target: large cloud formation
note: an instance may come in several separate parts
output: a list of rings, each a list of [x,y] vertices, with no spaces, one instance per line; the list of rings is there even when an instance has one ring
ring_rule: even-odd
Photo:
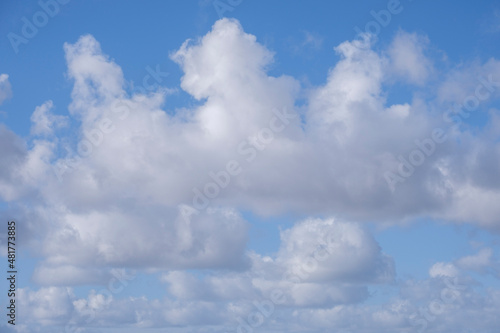
[[[500,179],[500,112],[489,105],[500,95],[500,62],[495,59],[436,75],[438,70],[426,55],[427,38],[400,31],[387,51],[377,52],[370,47],[371,37],[342,43],[334,49],[341,58],[329,71],[325,84],[309,91],[306,106],[296,105],[304,90],[295,78],[285,75],[274,77],[267,74],[274,54],[256,41],[256,37],[244,32],[238,21],[221,18],[203,38],[186,42],[170,56],[184,71],[180,87],[198,101],[197,106],[167,110],[169,89],[160,86],[145,93],[129,93],[121,68],[106,55],[92,35],[82,36],[76,43],[64,45],[69,77],[74,83],[68,117],[53,115],[51,100],[36,108],[33,114],[31,136],[27,142],[2,125],[0,129],[0,196],[12,208],[4,214],[23,222],[23,238],[42,259],[32,278],[44,287],[37,291],[24,289],[21,295],[31,313],[29,322],[44,325],[85,322],[82,313],[95,312],[94,326],[126,323],[135,327],[199,325],[228,325],[253,310],[242,300],[272,297],[273,291],[281,290],[285,318],[294,318],[318,330],[362,328],[367,332],[395,332],[408,325],[406,319],[414,310],[403,295],[375,312],[369,307],[355,307],[369,296],[368,285],[395,283],[394,261],[384,254],[372,236],[359,224],[341,221],[372,221],[389,224],[422,216],[472,223],[498,232],[500,182],[490,179]],[[161,276],[171,297],[163,301],[134,298],[126,300],[93,292],[86,300],[73,295],[70,285],[106,282],[117,267],[166,272]],[[339,218],[308,218],[281,233],[281,249],[271,258],[246,251],[248,224],[239,213],[244,210],[271,215],[290,211],[305,216],[335,216]],[[388,91],[397,81],[415,87],[416,94],[403,104],[388,104]],[[489,126],[477,129],[466,124],[467,114],[483,111],[490,119]],[[497,292],[476,300],[493,308],[500,300]],[[60,136],[58,129],[69,125],[69,118],[76,124],[75,136]],[[187,269],[223,270],[201,278],[188,274]],[[472,313],[460,300],[447,313]],[[447,266],[435,266],[427,284],[431,284]],[[465,257],[456,263],[465,269],[479,269]],[[268,323],[284,328],[287,322],[276,317]],[[460,298],[480,297],[462,291]],[[304,263],[310,263],[299,273],[293,270]],[[56,310],[44,313],[43,306]],[[496,322],[485,313],[488,323]]]

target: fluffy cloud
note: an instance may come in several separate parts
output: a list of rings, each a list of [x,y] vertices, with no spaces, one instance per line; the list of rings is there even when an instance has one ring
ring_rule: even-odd
[[[395,275],[393,260],[382,253],[379,246],[369,233],[356,224],[331,220],[318,220],[305,220],[282,232],[282,242],[279,250],[275,257],[263,257],[257,254],[251,254],[252,264],[250,270],[240,273],[218,274],[199,279],[185,272],[171,272],[164,275],[162,280],[167,283],[170,294],[181,300],[231,300],[271,298],[277,293],[283,295],[279,305],[306,307],[326,307],[335,304],[347,304],[360,301],[369,296],[365,284],[392,283]]]
[[[27,313],[31,316],[23,316],[19,323],[20,327],[39,325],[39,332],[54,332],[54,327],[77,329],[86,332],[97,328],[118,327],[135,331],[156,327],[166,327],[174,332],[205,332],[216,331],[235,332],[247,330],[280,331],[280,330],[321,332],[328,329],[350,332],[361,331],[371,333],[423,330],[431,333],[476,330],[483,332],[494,332],[498,326],[497,309],[500,304],[500,294],[497,290],[479,287],[478,282],[462,274],[459,278],[440,275],[427,279],[402,281],[393,287],[396,293],[386,301],[378,305],[368,304],[333,303],[320,305],[313,303],[292,305],[286,302],[299,294],[293,289],[280,289],[280,296],[271,301],[271,296],[263,294],[248,294],[247,290],[256,289],[262,284],[257,279],[260,267],[254,266],[253,274],[225,275],[220,273],[200,279],[185,272],[172,272],[164,275],[162,280],[168,284],[169,297],[160,300],[143,297],[122,297],[105,290],[97,291],[93,290],[85,297],[77,297],[70,288],[42,288],[36,291],[21,289],[19,298],[23,313]],[[318,299],[332,296],[332,284],[318,286],[310,285],[303,295]],[[284,284],[277,284],[276,288],[282,288]]]
[[[394,266],[392,259],[381,253],[381,249],[371,235],[356,224],[339,222],[332,219],[324,220],[316,220],[310,219],[297,224],[291,229],[282,232],[282,245],[276,259],[283,266],[293,268],[297,275],[304,274],[304,281],[327,282],[369,282],[373,283],[380,282],[386,283],[391,282],[394,277]]]
[[[67,288],[47,287],[49,288],[42,288],[36,291],[31,290],[27,288],[20,288],[18,294],[18,304],[23,304],[23,311],[25,314],[26,321],[20,325],[27,325],[32,324],[45,326],[56,325],[69,319],[72,311],[72,299],[74,295],[71,289]]]
[[[10,212],[23,224],[20,233],[32,250],[43,257],[33,276],[36,283],[46,286],[37,291],[24,290],[22,298],[33,321],[45,325],[72,323],[85,326],[88,313],[98,313],[90,326],[100,327],[123,322],[134,327],[201,325],[230,326],[256,309],[250,300],[268,300],[277,289],[285,296],[278,315],[266,323],[282,329],[351,330],[394,332],[410,328],[409,319],[420,301],[432,301],[444,287],[441,278],[456,276],[458,268],[481,271],[492,260],[487,252],[451,263],[437,263],[429,269],[429,281],[402,284],[400,295],[380,309],[359,305],[369,297],[369,285],[394,283],[395,269],[392,259],[383,253],[376,241],[360,224],[345,222],[351,220],[394,223],[424,215],[461,223],[466,222],[497,230],[500,189],[498,127],[471,129],[463,118],[458,127],[447,121],[445,108],[457,101],[464,104],[475,100],[459,100],[464,91],[488,95],[488,104],[498,96],[499,62],[494,59],[470,66],[478,70],[481,88],[470,84],[471,70],[458,68],[443,78],[436,93],[423,86],[435,70],[425,55],[425,39],[414,34],[399,33],[387,52],[377,52],[368,47],[371,39],[342,42],[335,50],[341,59],[330,69],[325,83],[307,92],[307,104],[299,108],[296,101],[304,92],[296,79],[285,75],[275,77],[267,74],[274,55],[234,20],[222,19],[203,38],[185,43],[170,56],[184,71],[180,87],[198,101],[194,107],[168,110],[168,90],[162,87],[148,93],[128,93],[122,69],[104,53],[94,37],[87,35],[64,47],[70,80],[74,83],[69,110],[77,125],[68,138],[58,133],[65,119],[51,114],[52,102],[46,102],[33,112],[32,137],[27,141],[0,125],[0,197],[11,204]],[[73,296],[68,284],[105,283],[116,266],[161,272],[169,297],[165,299],[119,298],[94,292],[84,298]],[[246,252],[247,224],[238,212],[247,209],[260,214],[299,213],[304,216],[335,216],[339,218],[307,218],[281,233],[281,247],[274,256]],[[497,291],[484,296],[466,289],[429,331],[458,327],[474,314],[473,303],[486,306],[484,331],[493,330],[497,321],[491,314],[500,302]],[[387,87],[396,80],[422,86],[411,100],[396,104],[387,103]],[[397,173],[403,159],[411,161],[417,150],[424,160],[391,189],[384,176],[389,171]],[[434,130],[442,128],[447,140],[428,143]],[[208,269],[199,278],[185,269]],[[447,115],[462,118],[466,108]],[[494,119],[499,113],[492,108],[485,115]],[[40,307],[55,307],[54,313],[44,312]],[[479,104],[474,111],[482,112],[487,108]],[[418,96],[431,95],[425,101]]]
[[[53,134],[54,129],[58,128],[63,127],[67,124],[67,118],[63,116],[53,115],[50,111],[53,107],[53,101],[47,101],[47,102],[36,108],[31,117],[32,124],[31,131],[31,135],[48,135]]]
[[[26,312],[37,313],[23,324],[39,323],[44,326],[68,324],[85,327],[105,327],[118,323],[135,327],[201,325],[222,325],[232,329],[238,325],[238,318],[245,318],[261,306],[272,312],[269,316],[283,311],[288,314],[289,308],[308,309],[328,309],[336,306],[357,303],[368,297],[367,285],[371,284],[392,283],[395,275],[392,259],[382,253],[377,243],[365,229],[354,223],[315,219],[301,221],[289,229],[282,231],[280,250],[272,257],[264,257],[254,253],[249,254],[251,261],[249,269],[244,271],[212,271],[199,275],[180,270],[163,273],[160,279],[166,286],[169,296],[160,301],[149,300],[145,298],[120,298],[120,290],[111,282],[99,291],[93,291],[85,298],[77,298],[71,288],[47,287],[34,291],[23,289],[20,297]],[[64,280],[64,274],[74,280],[78,271],[73,267],[68,266],[57,271],[39,271],[34,274],[39,279],[51,273]],[[52,312],[37,310],[43,302],[57,310]],[[135,276],[128,274],[127,283],[133,283]],[[112,277],[123,276],[123,272],[112,272]],[[52,278],[51,283],[58,283]]]
[[[433,72],[433,67],[431,61],[426,56],[424,52],[429,42],[427,38],[420,36],[415,33],[411,34],[406,32],[400,31],[395,37],[388,50],[388,53],[391,60],[391,70],[398,76],[404,80],[414,84],[422,85]]]
[[[312,90],[304,111],[294,106],[301,86],[290,76],[271,77],[265,72],[273,58],[272,53],[257,42],[255,37],[244,32],[237,21],[224,19],[217,22],[206,36],[194,42],[188,41],[170,56],[184,69],[181,87],[201,102],[196,108],[164,112],[167,90],[161,88],[148,94],[127,95],[125,80],[120,67],[103,54],[97,41],[88,34],[74,44],[65,44],[69,76],[74,82],[70,112],[80,122],[75,145],[74,138],[41,142],[36,147],[50,150],[39,156],[40,169],[54,170],[36,176],[48,185],[41,191],[45,201],[61,203],[71,211],[116,205],[119,211],[131,200],[173,207],[182,204],[197,205],[200,193],[212,205],[250,209],[258,213],[273,214],[291,210],[307,214],[338,214],[350,219],[393,220],[425,214],[459,220],[468,219],[492,228],[495,208],[484,209],[484,200],[475,200],[467,193],[494,198],[498,193],[498,186],[490,183],[487,191],[477,178],[470,181],[454,175],[464,174],[468,177],[488,168],[488,179],[493,177],[496,153],[487,160],[475,158],[476,152],[496,146],[467,132],[455,132],[443,119],[443,114],[433,110],[442,105],[446,93],[441,90],[435,104],[418,99],[402,104],[387,105],[383,88],[391,75],[384,71],[393,64],[398,64],[400,55],[394,49],[416,48],[420,41],[415,34],[398,33],[391,49],[398,54],[387,57],[359,44],[370,43],[369,37],[364,41],[344,42],[335,49],[342,59],[331,69],[326,84]],[[412,161],[412,153],[427,143],[435,128],[443,128],[447,139],[444,143],[433,143],[428,157],[421,150],[423,165],[415,167],[410,177],[398,177],[394,193],[387,182],[387,172],[397,173],[403,159]],[[35,132],[58,122],[44,111],[50,104],[45,104],[33,114]],[[222,173],[230,161],[240,172],[227,180]],[[469,164],[472,172],[465,172],[458,162],[466,159],[481,163]],[[499,72],[491,61],[481,67],[493,73]],[[70,153],[55,159],[51,155],[62,148]],[[455,145],[458,139],[471,143],[464,146]],[[132,191],[133,184],[140,184],[140,189]]]
[[[244,31],[236,20],[223,19],[215,23],[211,32],[196,42],[187,41],[171,56],[184,71],[180,87],[202,102],[196,108],[166,112],[162,109],[168,92],[163,88],[144,94],[127,94],[126,82],[119,66],[102,53],[99,43],[90,35],[83,36],[76,43],[64,45],[69,76],[74,82],[70,112],[79,122],[76,139],[57,137],[57,129],[65,120],[48,112],[54,106],[48,102],[37,108],[32,117],[34,134],[54,134],[54,139],[34,140],[31,148],[4,127],[3,154],[9,162],[5,169],[0,194],[7,201],[23,198],[37,198],[25,214],[36,214],[47,235],[37,250],[51,255],[44,261],[48,268],[38,270],[41,281],[47,270],[61,269],[67,273],[69,265],[87,267],[91,265],[169,268],[243,267],[246,261],[244,253],[246,234],[245,223],[233,209],[250,209],[258,213],[272,214],[288,211],[316,214],[336,214],[349,218],[388,221],[425,214],[457,220],[467,219],[495,229],[496,207],[490,203],[499,195],[499,184],[483,182],[480,173],[486,171],[490,179],[496,172],[497,145],[469,132],[448,131],[448,140],[437,147],[435,141],[426,162],[392,192],[383,175],[401,168],[401,160],[426,143],[434,128],[447,126],[440,113],[432,117],[432,104],[415,99],[411,103],[387,105],[383,89],[389,76],[385,71],[389,63],[399,64],[401,54],[394,50],[417,48],[421,40],[414,35],[399,33],[391,47],[392,57],[387,58],[369,48],[370,39],[342,43],[335,49],[342,59],[331,69],[326,84],[311,91],[305,112],[294,106],[300,87],[296,80],[288,76],[272,77],[265,72],[273,58],[273,54]],[[496,74],[497,68],[493,59],[483,67]],[[186,207],[189,223],[183,222],[179,207]],[[369,254],[353,252],[367,263],[373,259]],[[322,271],[324,280],[343,273]],[[350,264],[332,259],[332,264]],[[360,268],[369,271],[371,266],[367,264]],[[292,256],[283,260],[303,260]],[[484,153],[494,147],[493,155]],[[374,244],[369,253],[377,252]],[[456,145],[458,139],[467,144]],[[72,246],[58,246],[69,242]]]
[[[51,221],[57,228],[44,241],[40,248],[45,259],[36,270],[34,277],[37,282],[46,285],[60,285],[94,283],[104,283],[107,275],[103,272],[109,267],[126,267],[172,269],[205,268],[243,268],[249,263],[244,254],[246,243],[246,223],[235,211],[215,209],[187,218],[182,210],[167,210],[152,206],[139,206],[126,213],[112,209],[86,213],[64,212],[53,212],[61,219]]]

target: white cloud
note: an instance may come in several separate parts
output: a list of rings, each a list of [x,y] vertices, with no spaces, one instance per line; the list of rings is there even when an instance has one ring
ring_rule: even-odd
[[[17,174],[19,169],[23,164],[26,153],[26,148],[25,144],[21,138],[11,131],[4,125],[0,123],[0,152],[2,156],[0,160],[0,194],[4,200],[12,200],[17,197],[19,190],[19,181],[17,187],[14,183],[19,179]]]
[[[491,272],[498,278],[500,278],[500,262],[494,258],[494,254],[492,248],[485,248],[480,250],[477,254],[463,257],[457,260],[457,266],[464,270],[473,271],[478,272],[483,274]]]
[[[64,44],[69,76],[74,83],[70,112],[80,124],[70,138],[47,135],[63,121],[49,112],[53,105],[49,102],[38,107],[33,114],[33,135],[43,134],[47,137],[25,141],[2,125],[0,129],[0,194],[5,201],[19,201],[17,208],[31,247],[44,257],[34,273],[35,282],[47,286],[36,292],[26,291],[24,296],[34,321],[47,324],[66,320],[71,312],[81,324],[86,310],[99,309],[94,326],[125,322],[138,327],[180,325],[233,325],[233,319],[253,311],[252,301],[265,299],[278,287],[287,297],[278,316],[268,320],[283,328],[283,322],[292,321],[294,330],[309,326],[320,331],[335,329],[393,332],[409,329],[408,317],[424,299],[433,300],[443,287],[434,280],[457,275],[457,267],[478,270],[488,263],[488,255],[432,265],[428,282],[403,285],[401,296],[379,309],[359,304],[369,297],[368,285],[393,283],[396,274],[393,262],[361,225],[341,220],[369,220],[382,223],[398,223],[423,215],[470,223],[498,230],[498,196],[500,192],[497,163],[500,153],[494,131],[483,137],[468,130],[449,132],[449,138],[392,194],[382,175],[399,166],[398,155],[406,156],[437,127],[449,126],[435,110],[459,97],[469,74],[445,76],[441,89],[431,99],[388,105],[386,87],[394,73],[413,84],[424,84],[434,70],[425,55],[425,42],[418,36],[400,32],[386,55],[360,46],[361,41],[345,42],[335,48],[341,59],[329,71],[325,84],[310,90],[306,106],[296,107],[297,97],[304,93],[296,79],[286,76],[273,77],[266,73],[274,55],[232,19],[219,20],[207,35],[193,42],[187,42],[171,56],[184,72],[180,86],[199,101],[199,106],[166,112],[166,91],[163,87],[147,95],[127,94],[122,69],[105,55],[92,35],[83,36],[74,44]],[[105,282],[113,266],[161,271],[170,299],[114,298],[94,293],[85,298],[76,298],[66,289],[52,286]],[[281,234],[282,244],[277,254],[265,257],[246,252],[247,224],[237,211],[247,209],[263,215],[294,211],[306,216],[336,216],[340,218],[305,219]],[[184,205],[193,205],[193,187],[203,191],[207,183],[214,182],[210,173],[223,171],[229,160],[238,160],[242,170],[209,201],[212,208],[194,210]],[[463,301],[446,308],[447,316],[440,316],[440,326],[472,316],[474,302],[487,305],[493,313],[499,298],[495,292],[487,296],[463,292]],[[258,133],[276,119],[276,110],[285,110],[291,115],[266,146],[259,146]],[[497,60],[477,65],[482,73],[500,74]],[[53,314],[35,311],[45,300],[59,310]],[[214,269],[198,279],[185,269]],[[481,318],[494,327],[495,320],[488,311]],[[475,267],[470,262],[482,259],[484,264]],[[68,147],[68,155],[58,155]]]
[[[381,249],[372,236],[356,224],[341,222],[330,219],[326,220],[310,219],[297,224],[292,228],[281,233],[282,244],[276,260],[282,265],[292,270],[295,274],[304,276],[304,281],[323,282],[353,282],[375,283],[379,282],[386,283],[391,282],[394,277],[394,264],[391,258],[381,253]]]
[[[40,283],[65,285],[69,284],[94,283],[101,275],[101,280],[107,276],[98,270],[104,270],[108,267],[132,267],[165,269],[212,268],[243,268],[247,263],[244,254],[246,243],[246,224],[236,212],[228,210],[213,210],[185,219],[181,211],[176,215],[175,211],[163,209],[153,206],[140,206],[133,207],[128,211],[104,210],[87,213],[56,212],[60,219],[51,218],[57,229],[47,236],[41,249],[46,259],[35,272],[35,277]],[[79,274],[80,270],[87,273]]]
[[[500,184],[484,183],[473,177],[486,169],[491,177],[497,172],[485,158],[475,158],[479,165],[459,163],[463,159],[471,159],[479,148],[492,146],[468,133],[455,133],[392,194],[383,174],[399,166],[398,155],[407,155],[416,148],[415,141],[428,137],[435,127],[445,125],[440,115],[432,117],[427,104],[417,99],[411,103],[386,105],[384,87],[388,59],[369,48],[360,47],[361,41],[343,42],[336,49],[342,59],[331,69],[326,84],[311,91],[302,119],[295,104],[301,86],[289,76],[272,77],[265,73],[274,56],[234,20],[223,19],[215,23],[211,32],[195,42],[187,42],[171,56],[184,71],[180,86],[201,102],[200,106],[168,113],[163,110],[166,94],[163,87],[147,95],[136,94],[129,96],[124,89],[125,79],[119,66],[102,53],[99,43],[90,35],[83,36],[74,44],[64,44],[69,76],[74,82],[70,112],[81,123],[76,133],[77,145],[68,144],[76,137],[34,140],[31,147],[6,129],[2,131],[6,137],[1,148],[8,165],[4,168],[0,192],[4,199],[37,198],[26,210],[45,223],[47,234],[38,249],[49,256],[39,271],[41,280],[47,270],[65,269],[70,265],[86,267],[93,263],[101,267],[112,266],[171,268],[245,267],[246,224],[235,211],[242,208],[266,214],[294,211],[304,214],[336,214],[345,218],[391,222],[424,214],[458,220],[466,219],[494,229],[496,209],[492,202],[499,192]],[[242,173],[232,178],[209,203],[218,209],[193,213],[189,223],[182,222],[177,206],[193,203],[194,187],[204,192],[208,183],[215,185],[212,172],[223,170],[232,159],[241,165]],[[368,236],[367,241],[373,248],[353,248],[353,257],[375,265],[350,266],[351,262],[331,259],[333,263],[342,263],[344,271],[320,270],[318,278],[327,279],[370,271],[386,260],[382,257],[371,257],[376,247]],[[48,102],[35,109],[33,132],[47,134],[63,120],[48,113],[53,105]],[[417,60],[424,56],[420,38],[400,32],[391,48],[395,50],[419,49]],[[262,129],[270,127],[274,119],[285,125],[263,149],[255,140]],[[300,254],[287,253],[286,260],[303,260]],[[293,115],[288,119],[277,119],[276,110]],[[63,148],[69,148],[68,156],[55,157]],[[456,147],[454,138],[471,144]],[[408,75],[418,81],[410,65]],[[496,68],[491,60],[484,68]],[[472,171],[463,173],[464,165]]]
[[[199,301],[216,300],[237,301],[243,299],[270,299],[273,293],[278,290],[284,295],[282,305],[305,307],[326,307],[336,304],[348,304],[358,302],[368,297],[366,284],[393,283],[395,275],[394,264],[391,258],[382,253],[379,246],[369,233],[356,224],[318,219],[299,222],[291,228],[282,232],[280,250],[274,257],[262,257],[256,254],[251,254],[252,264],[249,271],[238,273],[216,274],[199,279],[186,272],[172,272],[164,274],[162,280],[168,284],[168,290],[171,295],[182,301]]]
[[[263,46],[256,42],[256,36],[244,33],[238,22],[234,20],[222,19],[215,23],[212,30],[197,43],[186,41],[178,51],[172,54],[172,59],[178,63],[184,71],[184,75],[181,80],[181,87],[197,99],[207,98],[206,102],[197,110],[193,120],[206,134],[205,139],[210,144],[223,144],[227,147],[238,143],[247,135],[254,134],[263,127],[268,125],[273,108],[281,109],[286,108],[293,110],[294,96],[299,87],[297,82],[291,77],[283,76],[276,78],[267,76],[266,69],[273,59],[273,54]]]
[[[8,79],[10,75],[4,74],[0,74],[0,105],[6,100],[12,97],[12,90],[11,85]]]
[[[55,115],[50,112],[53,107],[53,101],[48,101],[40,106],[36,107],[31,117],[32,124],[31,131],[31,135],[49,135],[53,134],[54,129],[66,126],[68,121],[67,117]]]
[[[500,61],[494,58],[490,58],[484,63],[477,61],[461,64],[445,73],[443,80],[440,84],[436,96],[441,103],[440,107],[445,111],[449,108],[456,109],[455,104],[463,105],[467,101],[473,105],[468,99],[476,97],[482,103],[488,103],[494,100],[500,95],[500,78]],[[462,107],[463,111],[467,111],[467,108]]]
[[[124,94],[123,89],[124,80],[121,68],[111,61],[107,56],[103,55],[99,44],[92,35],[84,35],[74,44],[65,43],[64,48],[68,69],[68,74],[70,78],[74,80],[74,87],[72,93],[72,103],[69,110],[74,114],[82,116],[83,120],[88,122],[93,120],[94,115],[92,105],[97,102],[105,103],[120,97]]]
[[[161,89],[146,96],[137,94],[129,97],[123,89],[125,83],[121,69],[103,54],[97,41],[90,35],[82,37],[76,44],[65,44],[69,75],[75,82],[70,110],[81,122],[77,137],[79,144],[71,146],[62,137],[53,149],[70,148],[70,154],[55,161],[40,162],[41,168],[54,169],[63,182],[59,182],[50,171],[44,176],[47,183],[43,197],[52,202],[61,202],[71,210],[78,210],[117,201],[136,200],[174,207],[180,204],[193,204],[194,187],[203,191],[206,184],[212,181],[208,173],[223,170],[230,159],[238,161],[243,171],[211,200],[211,204],[249,209],[265,214],[273,214],[291,210],[307,213],[339,214],[352,219],[375,219],[395,221],[402,217],[430,214],[460,219],[461,215],[489,226],[493,211],[486,216],[479,204],[469,203],[462,214],[454,214],[462,203],[461,190],[450,192],[450,186],[461,187],[462,180],[453,178],[459,164],[446,164],[455,146],[453,138],[439,146],[418,170],[392,193],[384,177],[385,172],[398,169],[400,155],[406,158],[416,148],[415,141],[427,138],[437,126],[447,127],[440,114],[432,118],[428,104],[417,99],[410,103],[387,105],[383,88],[386,78],[387,59],[368,48],[359,48],[360,41],[345,42],[336,48],[342,59],[331,69],[326,84],[312,90],[302,123],[294,104],[300,87],[295,79],[286,76],[274,77],[266,75],[266,68],[272,60],[272,53],[259,44],[254,36],[245,33],[235,20],[222,19],[215,24],[212,31],[196,42],[186,42],[172,57],[185,72],[181,82],[182,88],[203,102],[192,110],[184,109],[168,113],[163,110],[165,91]],[[262,148],[254,141],[261,130],[270,126],[277,108],[294,115],[282,131],[273,134],[274,139]],[[397,44],[406,39],[413,41],[414,36],[401,33],[396,38]],[[131,183],[140,183],[140,190],[131,192]],[[479,184],[471,184],[473,189],[481,191]],[[471,152],[467,149],[460,154],[466,157]],[[497,186],[490,191],[497,193]],[[467,138],[466,133],[457,135]]]
[[[42,288],[36,291],[31,290],[28,288],[20,288],[18,291],[17,302],[21,307],[23,315],[23,324],[30,324],[34,326],[40,325],[44,326],[57,325],[69,320],[72,310],[72,300],[75,296],[70,288],[65,288],[50,287],[46,288]]]
[[[438,262],[431,267],[429,271],[429,275],[434,278],[439,277],[454,277],[458,276],[459,272],[455,265],[451,263],[448,263]]]
[[[188,299],[174,299],[167,297],[160,300],[141,297],[120,297],[92,290],[86,297],[76,297],[70,288],[43,288],[37,291],[22,289],[20,298],[23,312],[30,315],[19,317],[19,325],[40,326],[40,332],[53,332],[52,324],[90,330],[100,328],[112,327],[140,332],[146,328],[165,327],[174,332],[200,332],[221,331],[234,332],[246,325],[255,330],[300,332],[306,330],[317,332],[328,330],[351,332],[363,331],[369,333],[412,331],[424,328],[426,332],[435,333],[442,332],[449,333],[464,330],[494,332],[498,326],[497,309],[500,304],[500,292],[491,289],[477,290],[477,282],[440,276],[424,280],[407,280],[394,287],[400,292],[382,304],[333,304],[318,307],[312,302],[308,302],[308,306],[290,307],[286,304],[272,304],[268,298],[260,296],[246,298],[236,294],[231,300],[209,299],[203,300],[195,299],[193,293]],[[310,286],[304,290],[313,294],[302,294],[310,298],[331,297],[331,289],[326,286],[322,290]],[[193,279],[184,274],[171,274],[164,282],[192,285],[192,282],[185,282],[184,278]],[[252,282],[256,279],[242,274],[242,278]],[[207,284],[204,290],[210,292],[211,284]],[[288,297],[290,291],[284,290]]]
[[[424,55],[429,41],[426,37],[420,36],[415,33],[411,34],[403,31],[399,31],[393,41],[388,50],[390,61],[388,65],[390,67],[389,71],[393,71],[394,74],[411,83],[419,85],[424,84],[433,71],[433,67],[429,58]]]
[[[368,297],[366,283],[390,283],[393,279],[394,271],[392,260],[382,254],[379,247],[368,232],[356,224],[331,220],[305,220],[282,232],[282,242],[280,251],[273,258],[250,254],[252,265],[248,271],[213,271],[198,277],[185,271],[171,271],[163,274],[161,280],[167,285],[168,297],[161,300],[128,297],[124,298],[105,290],[91,291],[86,298],[77,298],[69,288],[42,288],[38,291],[24,291],[29,297],[23,303],[26,312],[36,311],[43,299],[59,309],[55,314],[41,311],[38,315],[22,322],[64,325],[68,323],[85,328],[127,325],[131,327],[155,327],[188,326],[198,332],[204,331],[199,325],[215,325],[233,330],[238,324],[237,318],[247,319],[248,314],[255,312],[256,306],[269,308],[272,323],[279,312],[292,319],[289,307],[294,306],[301,310],[321,308],[326,309],[343,304],[358,303]],[[277,291],[280,291],[279,301],[270,308],[270,300]],[[307,266],[308,258],[315,260],[317,265]],[[305,232],[306,236],[301,243],[298,235]],[[71,276],[73,268],[68,267],[64,271]],[[303,257],[303,261],[298,262],[296,257]],[[363,268],[369,260],[368,268]]]
[[[438,262],[431,267],[429,271],[429,275],[434,278],[447,277],[453,278],[463,276],[470,272],[474,272],[482,274],[491,274],[495,277],[500,278],[500,262],[495,258],[493,249],[489,248],[484,248],[479,250],[476,254],[464,256],[450,263]]]

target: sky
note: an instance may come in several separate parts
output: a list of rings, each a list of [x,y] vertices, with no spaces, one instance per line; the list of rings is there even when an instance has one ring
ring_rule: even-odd
[[[494,333],[500,326],[500,42],[500,4],[496,1],[407,0],[341,1],[227,0],[169,1],[40,0],[19,2],[6,0],[0,3],[0,253],[4,277],[0,284],[1,332],[38,333],[232,332],[441,333]],[[9,273],[9,244],[15,236],[15,274]]]

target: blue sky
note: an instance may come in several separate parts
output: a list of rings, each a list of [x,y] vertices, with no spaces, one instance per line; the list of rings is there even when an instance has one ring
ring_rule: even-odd
[[[0,12],[0,217],[17,222],[18,308],[15,327],[2,320],[0,330],[8,332],[367,332],[497,332],[500,300],[500,207],[500,5],[494,1],[444,1],[402,0],[337,2],[220,0],[178,1],[84,1],[43,0],[22,2],[2,1]],[[0,231],[1,254],[6,263],[7,223]],[[10,299],[4,296],[0,302],[4,310]]]

